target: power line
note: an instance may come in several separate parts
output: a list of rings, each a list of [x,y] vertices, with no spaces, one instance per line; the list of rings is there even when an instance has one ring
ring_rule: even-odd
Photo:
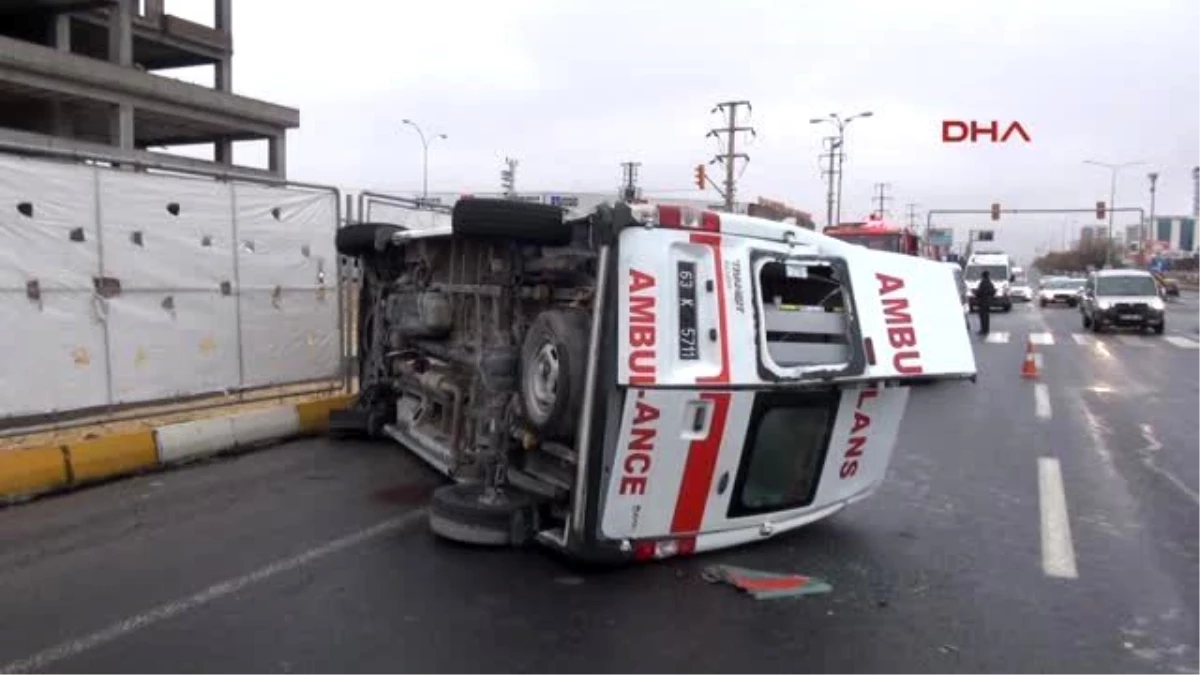
[[[637,186],[638,174],[638,170],[642,163],[638,162],[628,161],[621,164],[623,173],[622,188],[622,199],[627,202],[635,201],[639,196],[639,191]]]
[[[720,134],[726,134],[726,152],[716,155],[710,163],[720,162],[724,164],[725,172],[725,184],[724,194],[726,210],[732,212],[734,207],[736,186],[735,171],[735,163],[737,159],[743,159],[747,164],[750,158],[747,154],[737,152],[736,148],[737,134],[741,132],[749,132],[752,136],[756,136],[755,128],[748,126],[739,126],[737,119],[737,112],[739,108],[744,106],[748,111],[752,110],[750,102],[743,100],[719,102],[711,112],[720,112],[728,114],[725,128],[715,128],[710,130],[706,136],[720,138]]]
[[[886,193],[891,187],[891,183],[876,183],[875,186],[876,193],[873,199],[877,207],[876,211],[879,217],[883,218],[891,212],[887,209],[887,204],[892,198]]]
[[[916,207],[919,205],[916,203],[907,203],[906,206],[908,210],[907,217],[908,215],[908,224],[910,228],[916,229],[918,225],[917,220]]]

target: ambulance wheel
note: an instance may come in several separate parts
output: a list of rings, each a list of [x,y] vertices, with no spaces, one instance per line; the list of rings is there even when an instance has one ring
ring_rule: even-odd
[[[572,228],[564,223],[563,211],[560,207],[536,203],[528,203],[502,199],[472,198],[458,200],[453,207],[451,227],[454,234],[475,237],[503,238],[549,245],[565,245],[571,242]]]
[[[574,433],[580,412],[586,369],[589,317],[585,312],[569,310],[548,310],[539,314],[528,331],[522,347],[520,363],[520,392],[522,407],[526,418],[536,431],[549,438],[568,438]]]
[[[529,497],[510,488],[497,490],[489,494],[481,484],[454,484],[441,487],[434,492],[428,508],[429,525],[434,534],[445,539],[466,544],[484,546],[521,546],[533,536],[535,519],[533,502]]]
[[[339,254],[352,257],[361,257],[382,250],[392,235],[405,229],[404,227],[385,223],[356,223],[339,228],[336,233],[335,240],[335,247]]]

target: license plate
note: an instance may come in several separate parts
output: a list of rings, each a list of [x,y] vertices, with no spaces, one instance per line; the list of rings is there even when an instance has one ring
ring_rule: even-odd
[[[678,346],[679,359],[687,361],[699,359],[696,305],[696,264],[691,262],[677,262],[678,313],[679,323]]]
[[[1141,315],[1131,314],[1119,315],[1119,319],[1125,321],[1138,321],[1142,319]]]

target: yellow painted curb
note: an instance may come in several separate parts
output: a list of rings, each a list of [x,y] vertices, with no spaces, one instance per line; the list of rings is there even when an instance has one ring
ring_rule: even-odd
[[[0,497],[18,497],[32,495],[66,485],[68,476],[66,464],[61,447],[56,445],[0,451]]]
[[[67,444],[69,461],[72,473],[73,482],[77,483],[107,478],[134,472],[141,469],[157,465],[157,450],[153,431],[137,432],[118,434],[91,440],[78,441]]]
[[[300,433],[305,434],[323,431],[328,428],[328,419],[331,411],[344,409],[350,407],[356,399],[356,395],[343,395],[296,404]]]

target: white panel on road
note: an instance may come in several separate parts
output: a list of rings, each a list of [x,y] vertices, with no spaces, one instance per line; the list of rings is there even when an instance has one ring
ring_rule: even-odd
[[[1029,334],[1030,341],[1032,344],[1046,346],[1055,344],[1055,342],[1053,334],[1048,332],[1038,332]]]
[[[1072,334],[1072,338],[1077,345],[1084,346],[1090,345],[1092,343],[1092,339],[1090,335],[1080,333]]]
[[[1042,555],[1043,570],[1047,576],[1072,579],[1078,576],[1065,494],[1059,461],[1054,458],[1040,457],[1038,461],[1039,502],[1040,510]]]
[[[166,464],[214,454],[234,447],[235,443],[232,423],[230,417],[217,417],[164,426],[155,431],[160,463]]]
[[[1186,349],[1195,349],[1200,348],[1200,343],[1181,336],[1165,336],[1164,339],[1174,346]]]
[[[985,342],[995,344],[1004,344],[1009,342],[1010,333],[1006,332],[991,332],[985,337]]]
[[[296,405],[282,405],[267,409],[252,411],[231,417],[231,421],[234,440],[239,447],[281,438],[295,434],[299,431],[299,421]]]

